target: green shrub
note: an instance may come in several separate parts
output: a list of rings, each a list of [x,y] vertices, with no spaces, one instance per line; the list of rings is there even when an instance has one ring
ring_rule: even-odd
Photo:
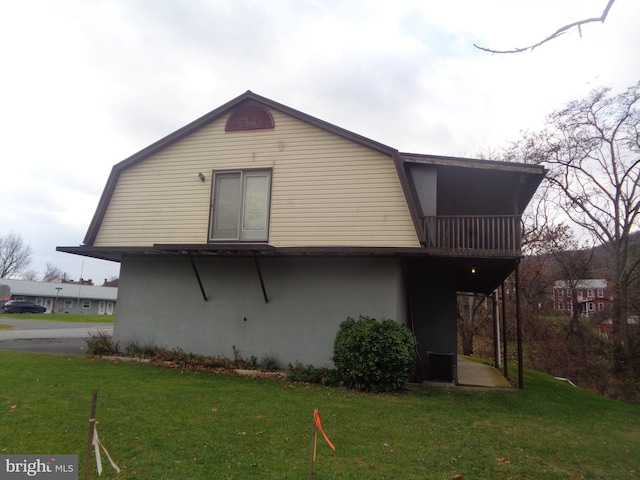
[[[402,389],[414,371],[415,341],[412,333],[404,325],[388,319],[377,320],[372,318],[361,316],[356,322],[352,317],[341,323],[340,327],[335,339],[333,360],[340,378],[346,387],[362,390],[379,391],[390,391]]]

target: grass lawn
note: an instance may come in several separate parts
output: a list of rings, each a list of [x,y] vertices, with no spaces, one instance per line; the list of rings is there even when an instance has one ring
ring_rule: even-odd
[[[526,370],[524,391],[481,391],[419,386],[398,394],[366,394],[326,387],[174,369],[146,364],[90,360],[85,357],[0,351],[0,453],[5,454],[55,453],[78,454],[82,479],[93,387],[98,389],[97,417],[99,437],[123,472],[117,476],[106,463],[102,479],[307,479],[313,410],[318,407],[324,428],[338,450],[331,451],[320,435],[313,479],[575,479],[634,479],[640,477],[640,408],[596,396],[536,372]],[[93,460],[92,478],[98,478]]]
[[[2,313],[0,316],[0,328],[2,328],[2,320],[5,319],[30,320],[51,321],[60,322],[72,322],[76,323],[85,322],[95,323],[114,322],[114,315],[82,314],[64,313],[42,314],[31,314],[27,313],[21,314],[10,314]]]

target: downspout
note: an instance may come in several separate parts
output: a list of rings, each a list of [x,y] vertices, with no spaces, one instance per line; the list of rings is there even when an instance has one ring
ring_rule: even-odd
[[[516,320],[517,342],[518,374],[518,384],[520,390],[524,389],[523,357],[521,309],[520,275],[520,257],[518,257],[516,261],[515,277],[516,301]],[[518,206],[518,196],[516,196],[514,205],[517,216],[516,226],[516,254],[521,255],[522,238],[521,217]],[[518,190],[521,191],[522,185],[525,181],[524,174],[520,174],[520,181]]]

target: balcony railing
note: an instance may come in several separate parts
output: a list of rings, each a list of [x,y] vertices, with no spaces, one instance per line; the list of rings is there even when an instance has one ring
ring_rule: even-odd
[[[446,255],[475,256],[516,256],[520,254],[521,242],[520,218],[516,216],[438,216],[434,217],[423,217],[423,227],[427,242],[425,246]]]

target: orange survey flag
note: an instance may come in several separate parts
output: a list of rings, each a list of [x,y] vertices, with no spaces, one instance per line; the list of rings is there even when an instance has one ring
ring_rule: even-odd
[[[336,449],[334,445],[330,440],[324,431],[322,427],[319,415],[318,409],[314,409],[314,421],[317,428],[322,434],[325,440],[331,448],[335,451]]]

